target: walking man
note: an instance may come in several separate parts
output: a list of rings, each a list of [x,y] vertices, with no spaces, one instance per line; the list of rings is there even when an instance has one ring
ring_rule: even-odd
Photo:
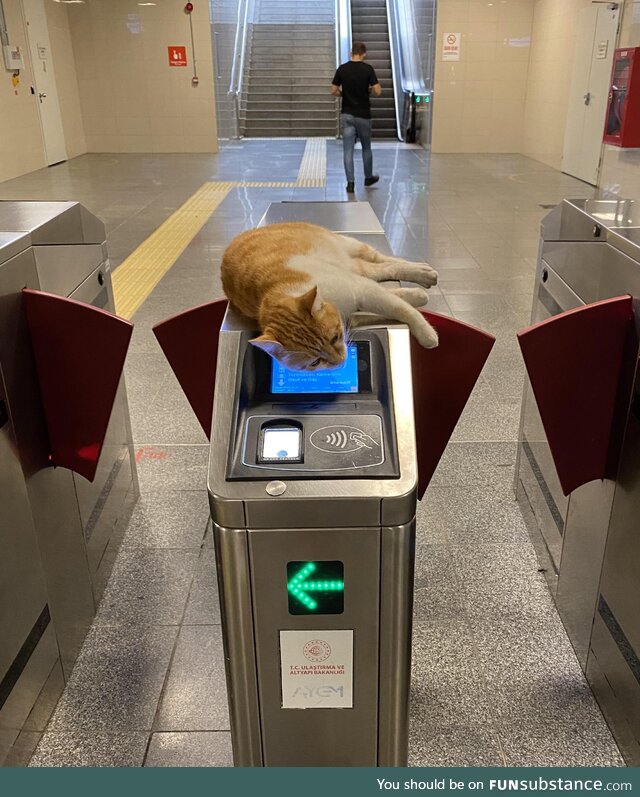
[[[378,182],[379,176],[373,174],[373,159],[371,147],[371,126],[370,93],[377,97],[381,95],[382,90],[373,67],[363,62],[367,54],[366,44],[354,41],[351,52],[351,60],[339,66],[334,76],[330,90],[333,96],[342,96],[341,120],[343,143],[344,166],[347,180],[346,192],[354,193],[354,149],[356,136],[360,139],[362,147],[365,186],[370,186]]]

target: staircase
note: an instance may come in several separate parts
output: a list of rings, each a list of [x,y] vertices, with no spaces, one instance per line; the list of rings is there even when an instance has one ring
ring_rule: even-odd
[[[335,136],[337,120],[336,100],[328,92],[335,70],[335,21],[334,0],[256,0],[256,13],[252,30],[248,67],[245,78],[242,105],[244,135],[248,137],[300,137]]]
[[[392,75],[391,55],[387,17],[386,0],[351,0],[352,34],[352,41],[361,41],[365,43],[368,51],[366,61],[374,68],[382,89],[382,97],[371,99],[372,127],[373,138],[397,138],[396,116]]]

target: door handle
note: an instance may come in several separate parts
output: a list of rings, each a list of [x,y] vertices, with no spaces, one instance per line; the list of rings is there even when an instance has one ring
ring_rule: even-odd
[[[40,100],[41,103],[42,101],[42,99],[47,97],[46,93],[39,93],[38,96]]]
[[[592,93],[588,92],[584,95],[584,103],[586,106],[590,105],[591,94]]]

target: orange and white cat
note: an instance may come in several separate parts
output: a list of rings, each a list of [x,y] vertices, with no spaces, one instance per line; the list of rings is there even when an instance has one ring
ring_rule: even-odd
[[[425,289],[436,284],[438,275],[430,266],[380,254],[373,248],[355,239],[332,232],[322,227],[302,222],[293,222],[266,226],[244,232],[233,240],[223,255],[221,274],[224,292],[232,305],[244,315],[257,321],[262,334],[251,341],[288,368],[296,370],[310,370],[335,367],[343,362],[346,355],[345,328],[355,313],[367,313],[406,323],[422,347],[431,348],[439,344],[436,331],[415,308],[426,304],[428,297]],[[377,282],[405,280],[424,287],[384,288]]]

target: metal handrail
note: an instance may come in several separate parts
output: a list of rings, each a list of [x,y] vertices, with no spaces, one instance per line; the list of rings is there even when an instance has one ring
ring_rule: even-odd
[[[350,0],[335,0],[335,42],[336,68],[350,59],[352,39],[351,14],[351,5]],[[340,100],[336,99],[336,137],[340,138]]]
[[[403,140],[403,118],[406,96],[412,97],[416,95],[431,95],[431,89],[425,80],[422,70],[418,37],[415,21],[415,11],[413,3],[400,0],[387,0],[387,9],[396,112],[397,131],[399,140]]]
[[[241,138],[240,105],[247,43],[248,27],[253,20],[254,0],[239,0],[238,10],[231,75],[228,96],[233,99],[236,131],[236,138]]]

